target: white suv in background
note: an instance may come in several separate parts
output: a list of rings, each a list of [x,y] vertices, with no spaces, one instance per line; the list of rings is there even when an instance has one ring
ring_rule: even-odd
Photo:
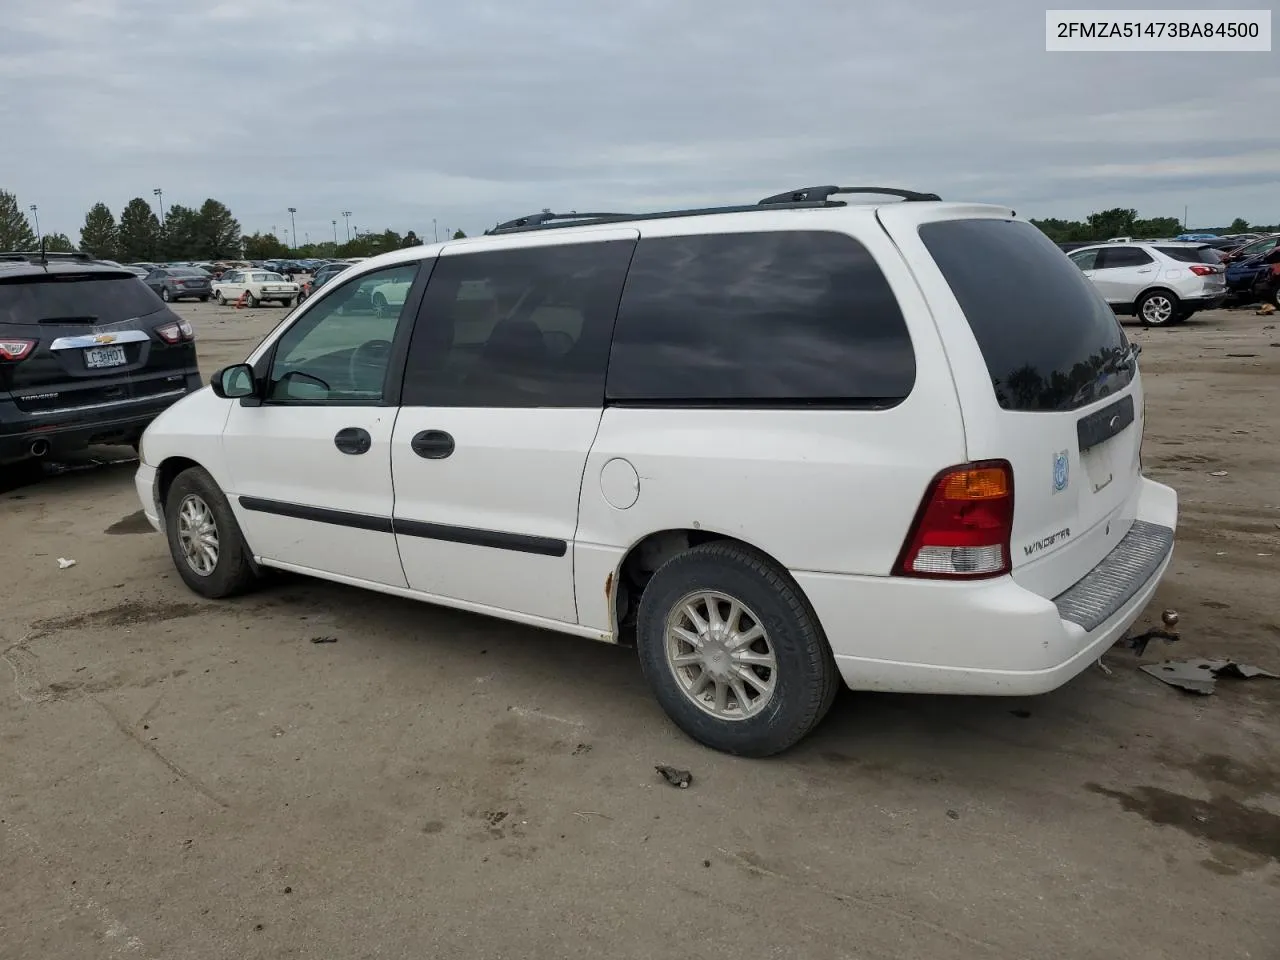
[[[1091,664],[1138,618],[1172,559],[1177,495],[1140,474],[1144,400],[1135,352],[1105,302],[1044,234],[1003,207],[940,202],[935,195],[880,189],[822,187],[767,198],[758,205],[653,214],[534,215],[472,238],[388,252],[344,272],[276,329],[250,356],[159,417],[143,438],[136,490],[187,585],[208,598],[248,589],[262,567],[274,567],[635,648],[654,695],[682,730],[717,749],[759,757],[793,745],[822,719],[838,689],[1025,696],[1057,688]],[[900,203],[844,203],[843,194],[890,194]],[[392,284],[406,294],[373,303]]]
[[[1226,299],[1226,269],[1219,254],[1207,244],[1188,242],[1109,242],[1073,250],[1068,256],[1091,281],[1117,314],[1136,315],[1144,325],[1159,326],[1181,322],[1196,312],[1220,306]]]

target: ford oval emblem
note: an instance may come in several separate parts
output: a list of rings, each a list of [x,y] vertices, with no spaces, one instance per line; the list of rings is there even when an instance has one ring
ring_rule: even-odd
[[[1055,492],[1061,492],[1067,488],[1069,481],[1069,458],[1067,450],[1055,454],[1053,465],[1053,483]]]

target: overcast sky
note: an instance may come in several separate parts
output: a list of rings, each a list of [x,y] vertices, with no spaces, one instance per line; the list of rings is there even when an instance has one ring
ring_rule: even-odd
[[[753,201],[769,193],[820,183],[895,185],[1014,205],[1022,215],[1078,218],[1105,206],[1135,206],[1143,216],[1190,214],[1191,225],[1280,221],[1280,54],[1045,53],[1044,7],[1026,0],[895,0],[870,4],[816,0],[469,0],[4,0],[0,46],[0,186],[39,206],[41,227],[76,237],[88,205],[102,199],[117,216],[128,199],[163,188],[166,205],[217,198],[228,204],[246,232],[285,228],[296,206],[298,239],[330,239],[344,209],[361,230],[463,228],[469,233],[540,208],[627,210]],[[1266,8],[1266,3],[1163,2],[1165,6]]]

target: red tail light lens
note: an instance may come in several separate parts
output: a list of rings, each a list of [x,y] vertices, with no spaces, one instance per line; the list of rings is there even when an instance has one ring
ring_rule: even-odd
[[[0,360],[9,361],[18,361],[24,359],[35,347],[37,341],[24,339],[0,339]]]
[[[984,461],[950,468],[935,478],[925,496],[895,569],[896,575],[920,578],[947,579],[973,579],[1000,576],[1010,571],[1010,543],[1013,515],[1013,472],[1008,461]]]
[[[188,321],[183,320],[175,323],[165,324],[155,329],[156,334],[165,342],[169,344],[177,344],[184,341],[191,341],[195,339],[194,329]]]
[[[1205,276],[1210,275],[1216,272],[1214,268],[1210,266],[1196,264],[1189,267],[1190,271],[1197,276]]]

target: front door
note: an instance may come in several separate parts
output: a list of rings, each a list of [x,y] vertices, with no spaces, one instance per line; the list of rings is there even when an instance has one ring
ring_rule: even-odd
[[[517,237],[510,245],[470,253],[464,244],[445,247],[433,272],[413,334],[401,407],[391,445],[396,540],[410,588],[435,596],[460,601],[475,609],[504,611],[552,621],[577,623],[572,551],[584,467],[602,415],[605,377],[614,319],[638,231],[620,228],[592,235],[592,242],[568,242],[554,235]]]
[[[399,390],[399,379],[391,360],[408,335],[412,309],[377,312],[370,307],[370,290],[390,281],[411,283],[410,305],[421,288],[413,282],[426,268],[419,260],[363,274],[335,287],[309,305],[278,339],[257,370],[262,395],[260,405],[233,405],[224,430],[224,447],[234,488],[230,498],[253,554],[270,563],[305,572],[335,574],[359,580],[402,587],[406,584],[391,527],[392,496],[390,446],[397,411],[391,394]]]

